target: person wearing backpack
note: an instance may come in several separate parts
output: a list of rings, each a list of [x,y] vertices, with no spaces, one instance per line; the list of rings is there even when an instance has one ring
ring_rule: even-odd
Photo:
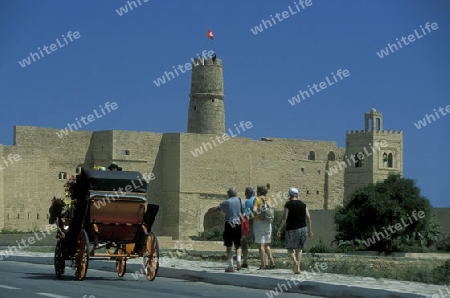
[[[254,217],[253,222],[253,228],[255,243],[259,244],[259,249],[261,264],[259,269],[274,269],[275,267],[274,261],[271,249],[270,247],[272,230],[272,224],[274,211],[273,202],[267,197],[268,189],[266,186],[257,186],[257,196],[255,199],[253,207],[253,213]],[[270,263],[270,264],[265,263],[267,257]]]

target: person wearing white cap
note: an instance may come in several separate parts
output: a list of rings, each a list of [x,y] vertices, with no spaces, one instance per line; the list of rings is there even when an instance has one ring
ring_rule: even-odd
[[[298,199],[298,195],[299,193],[297,188],[293,187],[289,189],[289,200],[284,207],[284,212],[277,236],[281,238],[281,231],[284,225],[286,225],[286,232],[285,236],[286,240],[286,248],[293,262],[293,270],[295,274],[301,274],[300,266],[302,255],[302,251],[305,245],[308,236],[311,237],[313,236],[311,225],[311,217],[305,203]]]

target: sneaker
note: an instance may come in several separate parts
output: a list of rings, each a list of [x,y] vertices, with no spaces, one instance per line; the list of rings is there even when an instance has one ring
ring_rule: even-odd
[[[229,267],[225,269],[225,272],[234,272],[234,268],[233,267]]]
[[[247,263],[243,263],[241,267],[244,268],[248,268],[248,264]]]
[[[241,262],[237,262],[237,270],[241,270],[242,267]]]

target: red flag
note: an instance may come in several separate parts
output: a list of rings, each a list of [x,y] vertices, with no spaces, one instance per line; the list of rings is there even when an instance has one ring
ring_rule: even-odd
[[[213,40],[214,38],[213,31],[212,33],[211,29],[208,29],[208,31],[206,35],[208,38]]]

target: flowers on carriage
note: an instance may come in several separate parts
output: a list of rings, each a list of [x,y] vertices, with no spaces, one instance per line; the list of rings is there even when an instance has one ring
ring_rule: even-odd
[[[65,197],[63,200],[64,206],[65,204],[64,209],[62,215],[63,216],[69,218],[71,217],[73,206],[73,202],[76,198],[75,190],[76,178],[73,174],[71,176],[64,185],[65,191]]]
[[[99,166],[95,165],[94,164],[93,169],[96,170],[106,171],[106,168],[102,166]]]
[[[66,198],[75,199],[75,189],[76,179],[74,175],[71,175],[71,176],[68,180],[64,185]]]

